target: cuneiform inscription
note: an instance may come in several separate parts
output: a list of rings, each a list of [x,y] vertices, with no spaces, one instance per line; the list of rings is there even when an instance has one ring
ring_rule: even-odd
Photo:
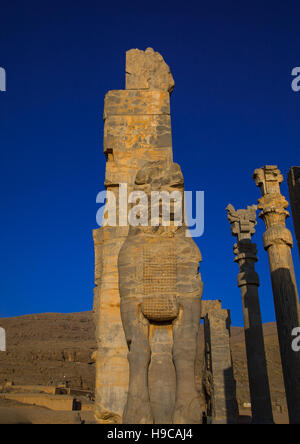
[[[174,319],[177,315],[178,311],[178,305],[176,299],[176,259],[173,247],[168,247],[165,251],[158,256],[154,254],[148,249],[144,249],[143,256],[143,275],[144,289],[143,312],[148,319],[155,321],[166,321]]]

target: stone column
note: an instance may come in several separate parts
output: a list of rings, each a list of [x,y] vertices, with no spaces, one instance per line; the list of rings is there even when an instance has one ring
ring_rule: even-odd
[[[291,167],[291,168],[288,174],[288,184],[289,188],[290,200],[295,232],[298,245],[299,254],[300,256],[300,166],[296,167]]]
[[[206,367],[206,391],[209,397],[208,402],[207,415],[210,423],[215,424],[233,424],[237,423],[238,411],[236,396],[236,383],[234,378],[231,352],[230,345],[230,310],[222,309],[220,301],[202,301],[202,312],[201,316],[204,320],[205,357]]]
[[[286,228],[285,221],[289,214],[287,210],[288,203],[284,197],[280,192],[280,185],[283,181],[283,177],[280,172],[277,166],[265,166],[255,171],[253,177],[257,185],[260,189],[262,196],[259,200],[258,208],[262,210],[260,217],[264,220],[266,227],[266,231],[263,236],[264,248],[268,252],[278,332],[283,372],[289,415],[290,423],[300,424],[300,353],[293,351],[291,346],[292,340],[292,330],[296,327],[300,327],[299,306],[299,301],[291,250],[293,243],[291,232]]]
[[[255,233],[256,219],[256,211],[257,207],[254,205],[245,209],[241,209],[236,211],[232,205],[228,205],[227,210],[233,236],[237,236],[237,242],[234,246],[235,262],[239,264],[238,285],[241,289],[244,323],[246,348],[252,415],[252,422],[258,424],[273,423],[273,418],[270,392],[267,368],[262,323],[258,291],[259,283],[259,277],[255,270],[255,262],[257,262],[257,251],[256,244],[251,242],[251,236]]]

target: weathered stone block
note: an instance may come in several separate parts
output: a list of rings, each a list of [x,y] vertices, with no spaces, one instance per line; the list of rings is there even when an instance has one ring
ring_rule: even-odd
[[[170,100],[168,92],[159,90],[150,90],[146,91],[138,90],[111,90],[105,95],[104,112],[104,120],[111,116],[130,115],[170,115]]]
[[[116,153],[120,151],[122,157],[126,151],[133,150],[132,155],[137,157],[138,153],[134,150],[143,149],[150,147],[154,147],[158,148],[163,147],[168,147],[172,146],[171,125],[170,116],[166,115],[142,115],[140,116],[111,116],[105,121],[104,134],[104,151],[111,149],[113,154],[113,159],[116,160]],[[130,165],[129,161],[126,165]]]
[[[175,83],[169,68],[160,54],[151,48],[147,48],[145,52],[137,49],[132,49],[126,52],[126,89],[159,89],[170,92],[174,89]]]

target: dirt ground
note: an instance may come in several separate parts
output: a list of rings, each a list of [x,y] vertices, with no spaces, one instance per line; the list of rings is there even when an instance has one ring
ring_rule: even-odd
[[[63,411],[54,411],[43,407],[27,405],[16,402],[15,401],[0,399],[0,424],[79,424],[93,424],[94,422],[93,412]]]

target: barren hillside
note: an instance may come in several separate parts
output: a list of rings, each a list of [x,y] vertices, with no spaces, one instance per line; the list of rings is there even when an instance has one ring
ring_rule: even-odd
[[[94,328],[91,311],[82,313],[60,314],[40,314],[8,318],[0,318],[0,325],[6,329],[7,337],[7,352],[0,353],[0,386],[5,380],[12,381],[16,384],[57,384],[68,380],[71,387],[94,390],[95,367],[91,360],[91,356],[96,347],[94,336]],[[278,410],[286,410],[276,325],[272,324],[264,324],[264,330],[273,406]],[[240,405],[249,401],[249,392],[243,329],[239,327],[232,327],[232,349],[235,375],[237,383],[237,395]],[[201,368],[201,357],[197,368]],[[201,333],[199,343],[203,342]]]

